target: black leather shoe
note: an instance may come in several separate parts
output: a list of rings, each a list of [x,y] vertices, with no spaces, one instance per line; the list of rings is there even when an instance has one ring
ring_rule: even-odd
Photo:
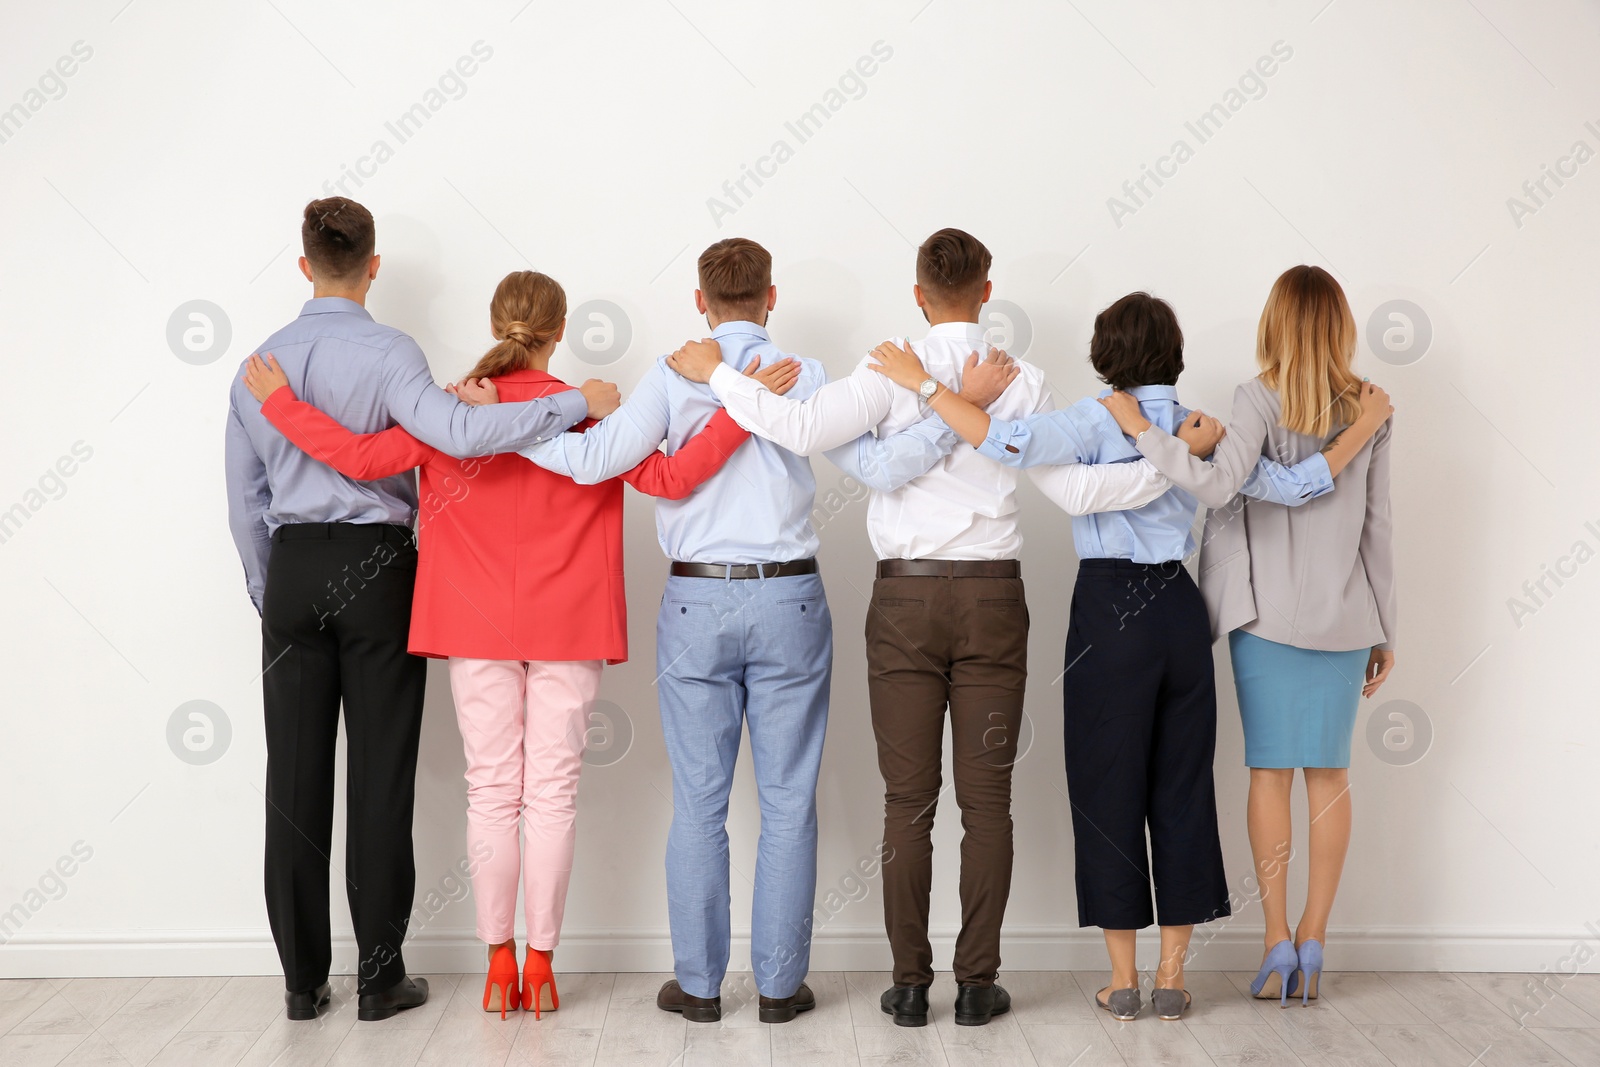
[[[331,991],[329,983],[325,982],[314,990],[307,992],[285,991],[286,1014],[288,1019],[299,1021],[316,1019],[320,1009],[326,1006],[330,1001]]]
[[[406,977],[394,986],[381,993],[360,995],[358,1002],[358,1021],[377,1021],[389,1018],[401,1011],[423,1005],[428,999],[429,989],[427,979]]]
[[[926,1026],[928,1019],[928,985],[893,986],[883,994],[880,1001],[882,1011],[893,1016],[894,1023],[899,1026],[914,1027]]]
[[[812,1010],[816,1004],[814,995],[807,985],[802,982],[795,994],[785,998],[771,998],[764,996],[759,997],[758,1019],[763,1023],[785,1023],[793,1020],[798,1013]]]
[[[721,1007],[720,996],[711,998],[701,998],[689,995],[682,990],[677,980],[673,979],[665,983],[658,992],[657,1007],[662,1010],[682,1014],[685,1020],[698,1023],[718,1022],[721,1018]]]
[[[998,983],[990,986],[959,985],[955,1006],[955,1021],[957,1025],[976,1026],[989,1024],[992,1016],[1005,1014],[1010,1010],[1011,1002],[1009,994]]]

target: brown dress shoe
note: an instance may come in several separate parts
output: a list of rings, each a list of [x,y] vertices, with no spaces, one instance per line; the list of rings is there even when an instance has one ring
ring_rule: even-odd
[[[677,980],[673,979],[665,983],[658,992],[657,1007],[665,1011],[680,1013],[688,1022],[707,1023],[720,1021],[721,1015],[720,996],[711,998],[700,998],[686,994],[681,988]]]
[[[816,1005],[814,995],[807,985],[802,982],[795,994],[785,998],[771,998],[764,996],[759,997],[758,1019],[763,1023],[785,1023],[794,1019],[798,1013],[812,1010]]]

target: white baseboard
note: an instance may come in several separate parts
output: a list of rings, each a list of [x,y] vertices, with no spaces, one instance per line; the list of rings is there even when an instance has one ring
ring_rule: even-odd
[[[207,931],[95,931],[70,934],[20,934],[0,947],[0,978],[38,978],[279,974],[280,968],[274,946],[266,929]],[[1330,932],[1329,966],[1339,970],[1422,971],[1600,972],[1600,924],[1571,930],[1377,927]],[[564,936],[560,949],[561,967],[567,971],[671,971],[672,955],[667,931],[575,931]],[[1006,970],[1104,969],[1104,945],[1097,931],[1057,928],[1007,929],[1002,948]],[[414,974],[482,971],[483,949],[470,928],[420,930],[404,947],[408,966]],[[891,961],[881,927],[822,930],[814,941],[811,964],[814,970],[888,971]],[[1191,970],[1255,970],[1262,954],[1259,932],[1221,928],[1210,938],[1202,926],[1194,938]],[[357,957],[353,940],[347,935],[335,938],[334,973],[351,974]],[[932,939],[937,965],[947,967],[953,948],[955,930],[936,930]],[[748,970],[749,940],[747,936],[733,941],[732,968]],[[1141,941],[1141,962],[1155,957],[1157,940],[1153,931]]]

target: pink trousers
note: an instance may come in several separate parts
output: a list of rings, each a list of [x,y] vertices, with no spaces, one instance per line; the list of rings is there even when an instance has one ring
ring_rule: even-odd
[[[574,854],[576,801],[587,727],[587,709],[597,696],[604,661],[527,662],[454,658],[449,659],[450,680],[467,762],[469,854],[480,859],[473,881],[477,911],[477,935],[489,945],[513,940],[519,873],[523,891],[527,942],[536,949],[553,950],[558,942]],[[525,833],[519,851],[519,820]]]

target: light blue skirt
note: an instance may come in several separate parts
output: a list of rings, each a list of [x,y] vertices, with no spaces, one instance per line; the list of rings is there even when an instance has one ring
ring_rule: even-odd
[[[1370,649],[1332,652],[1300,648],[1263,639],[1236,629],[1229,634],[1229,646],[1245,741],[1245,764],[1252,768],[1346,768],[1350,765],[1351,739]]]

